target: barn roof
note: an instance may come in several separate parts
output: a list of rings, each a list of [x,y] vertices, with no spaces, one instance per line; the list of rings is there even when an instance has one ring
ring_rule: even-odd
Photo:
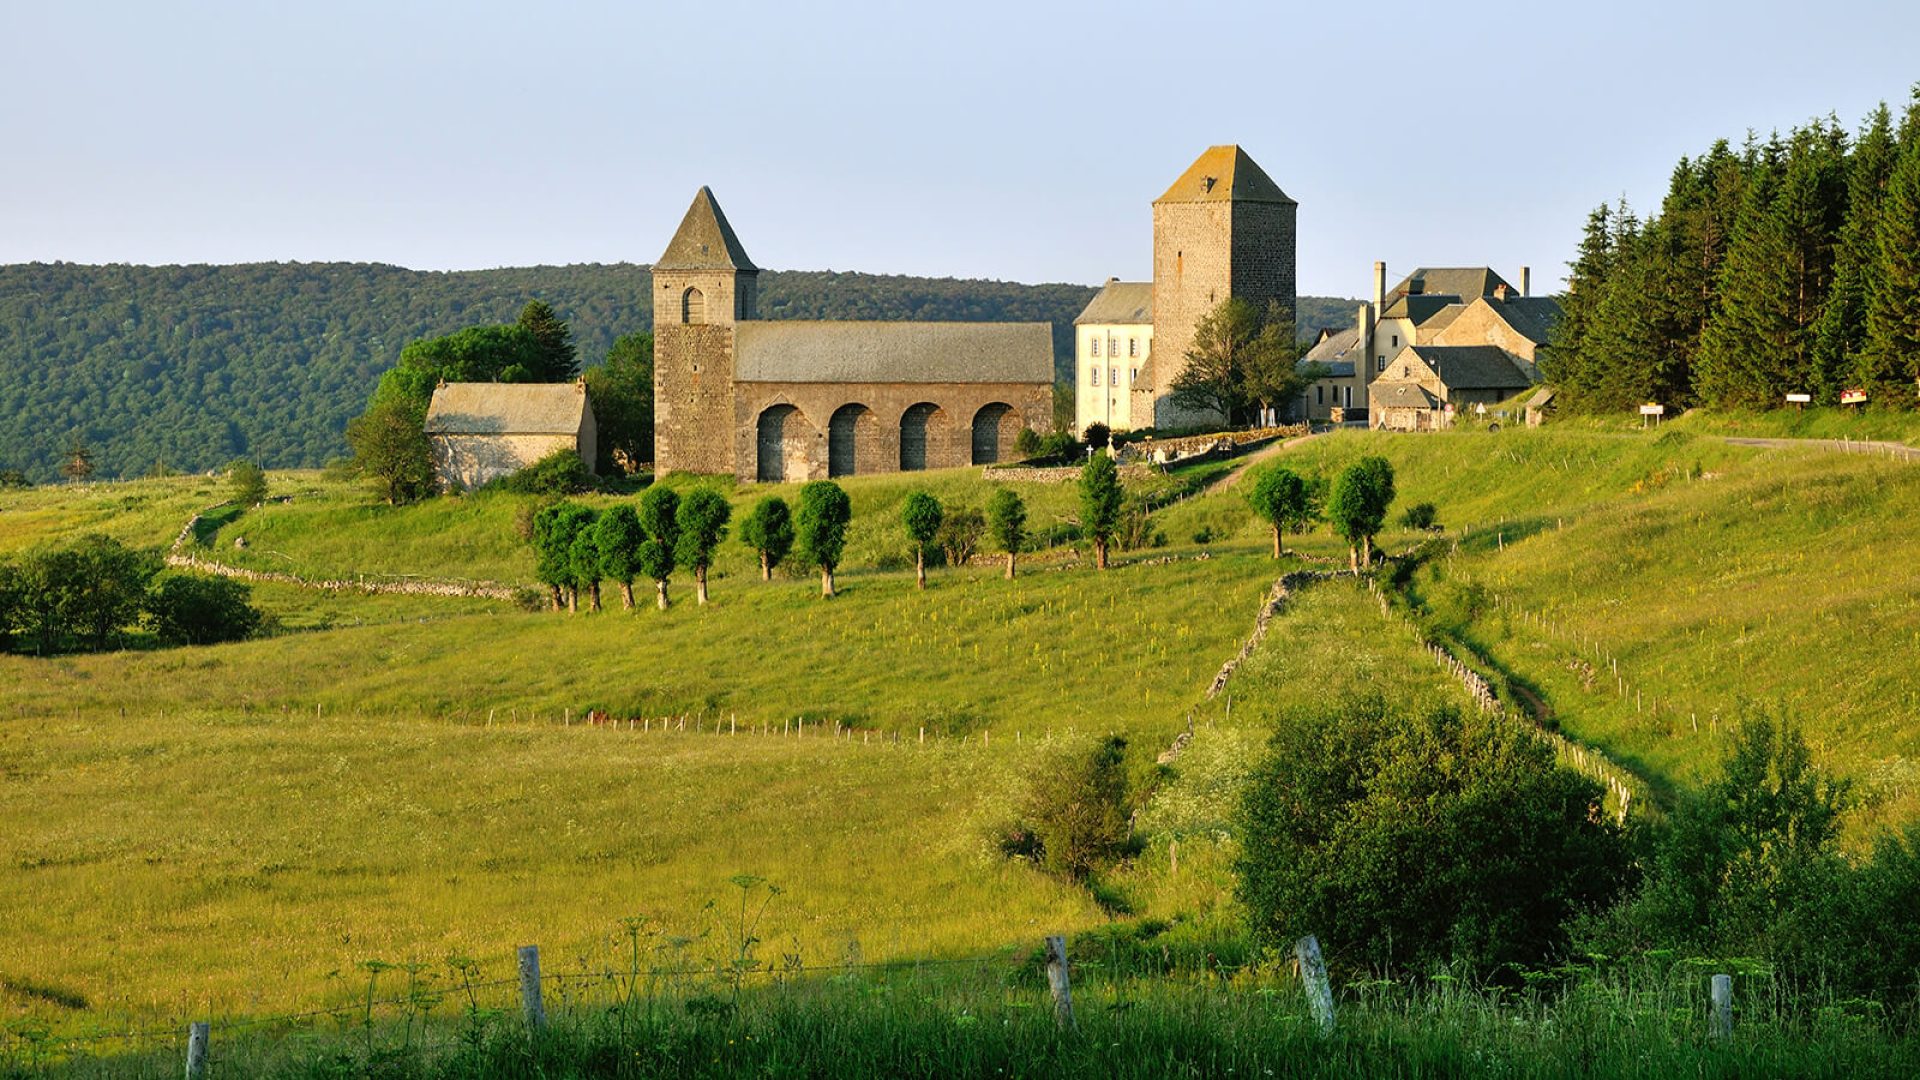
[[[1052,329],[1048,323],[1004,323],[764,320],[738,323],[735,328],[735,378],[745,382],[932,383],[1053,383]]]
[[[1116,324],[1151,324],[1153,320],[1153,284],[1149,282],[1123,282],[1116,279],[1110,279],[1074,321],[1076,325],[1089,324],[1111,325]]]
[[[581,431],[589,407],[584,385],[577,383],[519,384],[493,383],[445,383],[435,390],[426,416],[425,431],[430,434],[576,434]]]

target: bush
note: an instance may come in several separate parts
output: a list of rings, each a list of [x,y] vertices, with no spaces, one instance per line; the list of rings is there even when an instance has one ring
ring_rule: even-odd
[[[1035,457],[1040,453],[1040,438],[1039,433],[1030,428],[1023,427],[1016,437],[1014,447],[1017,454],[1024,459]]]
[[[1248,783],[1240,809],[1239,894],[1261,944],[1284,947],[1305,933],[1318,934],[1333,963],[1391,973],[1458,961],[1482,971],[1543,960],[1565,943],[1569,918],[1612,900],[1626,881],[1629,865],[1624,835],[1599,812],[1603,792],[1598,784],[1557,764],[1551,747],[1531,732],[1505,719],[1438,706],[1416,715],[1396,715],[1379,696],[1350,700],[1327,715],[1297,715],[1282,722]]]
[[[1428,501],[1411,505],[1402,513],[1401,522],[1405,528],[1417,530],[1431,530],[1439,527],[1436,506]]]
[[[266,475],[257,464],[245,459],[236,459],[228,465],[228,479],[234,502],[241,507],[253,507],[263,502],[269,493]]]
[[[1081,882],[1130,853],[1129,828],[1130,801],[1125,763],[1126,739],[1110,735],[1090,745],[1078,743],[1054,751],[1042,760],[1032,775],[1020,820],[1001,841],[1002,851],[1034,858],[1052,872]]]
[[[510,475],[497,479],[491,486],[503,491],[521,494],[558,496],[583,493],[592,486],[592,478],[586,465],[577,452],[571,449],[559,449]]]
[[[261,613],[250,604],[251,589],[243,583],[225,578],[170,573],[161,578],[146,598],[145,609],[148,625],[162,642],[171,645],[202,645],[246,639],[256,633],[261,625]]]
[[[963,566],[969,561],[978,548],[987,528],[986,520],[980,509],[970,506],[958,506],[945,512],[936,535],[936,540],[949,566]]]
[[[45,654],[73,647],[94,650],[108,649],[126,627],[135,621],[144,606],[148,584],[160,567],[158,559],[148,553],[135,551],[106,536],[90,535],[64,546],[36,548],[16,558],[0,575],[0,640],[23,639],[36,653]]]
[[[13,489],[24,489],[32,487],[30,479],[20,469],[5,469],[0,471],[0,490]]]
[[[1106,449],[1112,440],[1112,434],[1108,425],[1097,421],[1088,425],[1083,433],[1083,442],[1086,446],[1096,450]]]

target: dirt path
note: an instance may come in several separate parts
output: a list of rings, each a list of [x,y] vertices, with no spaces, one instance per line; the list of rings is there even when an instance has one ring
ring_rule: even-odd
[[[1222,490],[1233,487],[1250,468],[1269,458],[1312,439],[1328,433],[1323,431],[1293,437],[1269,445],[1249,455],[1224,476],[1221,480],[1212,486],[1213,490]]]

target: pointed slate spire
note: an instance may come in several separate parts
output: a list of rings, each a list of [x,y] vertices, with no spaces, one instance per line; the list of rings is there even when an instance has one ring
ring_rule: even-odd
[[[1236,144],[1209,147],[1156,202],[1197,202],[1228,201],[1289,204],[1296,203]]]
[[[758,269],[749,259],[708,187],[701,186],[667,249],[655,264],[655,269],[692,270],[732,270],[752,272]]]

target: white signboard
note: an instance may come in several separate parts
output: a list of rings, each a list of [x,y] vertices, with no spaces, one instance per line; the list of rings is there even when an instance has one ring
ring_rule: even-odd
[[[1666,410],[1664,404],[1643,404],[1639,410],[1640,414],[1644,416],[1662,416]]]
[[[1812,399],[1810,394],[1804,393],[1788,393],[1785,397],[1786,403],[1799,404],[1810,403]]]

